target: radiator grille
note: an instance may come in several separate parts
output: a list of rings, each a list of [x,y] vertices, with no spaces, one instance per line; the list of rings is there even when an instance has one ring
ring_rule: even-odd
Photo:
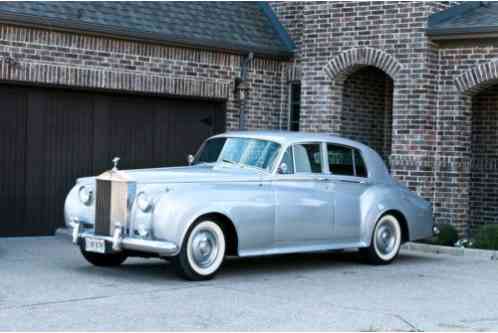
[[[112,182],[108,180],[101,180],[97,179],[96,184],[96,196],[95,229],[95,234],[98,235],[107,236],[111,235],[111,202]]]

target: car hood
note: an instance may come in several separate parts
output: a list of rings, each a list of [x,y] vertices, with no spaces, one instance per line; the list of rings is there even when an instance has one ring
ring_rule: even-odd
[[[186,183],[209,182],[249,181],[261,179],[266,173],[258,169],[227,165],[216,164],[214,165],[202,165],[182,167],[175,167],[131,170],[119,170],[130,178],[130,180],[140,183]],[[85,177],[78,179],[78,183],[85,183],[94,182],[96,177]]]

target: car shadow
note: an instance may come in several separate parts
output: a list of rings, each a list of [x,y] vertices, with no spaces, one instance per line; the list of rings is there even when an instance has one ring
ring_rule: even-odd
[[[225,261],[221,275],[244,274],[256,274],[298,272],[307,272],[325,270],[330,270],[346,272],[350,272],[353,270],[359,270],[374,266],[369,265],[358,251],[332,251],[328,252],[297,254],[290,254],[248,258],[230,258]],[[434,260],[441,260],[440,258],[421,256],[414,254],[401,253],[392,265],[403,265],[418,262],[430,262]]]
[[[264,276],[291,273],[307,273],[327,270],[345,274],[352,274],[372,266],[368,265],[360,254],[355,251],[332,251],[328,252],[297,254],[290,254],[244,258],[227,257],[218,277],[224,279],[245,276]],[[97,272],[101,275],[133,281],[137,280],[150,282],[156,281],[163,282],[170,279],[179,280],[174,267],[169,261],[156,259],[145,260],[132,258],[128,260],[121,266],[109,268],[95,267],[89,264],[80,266],[76,269],[81,273],[91,275]],[[393,265],[409,265],[414,263],[440,261],[444,258],[432,256],[425,256],[409,253],[401,253]]]

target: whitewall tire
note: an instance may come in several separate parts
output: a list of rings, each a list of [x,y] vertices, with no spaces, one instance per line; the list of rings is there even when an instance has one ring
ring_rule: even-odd
[[[397,218],[391,215],[383,215],[377,222],[373,231],[370,246],[363,250],[369,263],[379,265],[392,263],[391,262],[396,258],[399,253],[402,239],[402,232],[400,224]]]
[[[217,222],[208,220],[199,220],[190,229],[185,238],[180,252],[174,261],[177,270],[180,275],[190,280],[206,280],[210,279],[217,273],[223,262],[226,249],[226,242],[222,227]]]

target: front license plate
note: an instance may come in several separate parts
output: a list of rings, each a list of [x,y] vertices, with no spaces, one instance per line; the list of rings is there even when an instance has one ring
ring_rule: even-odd
[[[101,239],[89,238],[85,238],[85,250],[88,252],[100,253],[104,253],[106,252],[105,241]]]

